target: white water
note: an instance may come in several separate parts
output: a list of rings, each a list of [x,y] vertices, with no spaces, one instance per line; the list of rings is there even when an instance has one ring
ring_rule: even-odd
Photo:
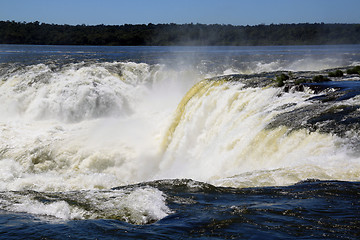
[[[350,180],[358,180],[360,176],[359,165],[360,158],[349,154],[349,150],[342,140],[328,134],[310,133],[306,130],[300,130],[291,132],[285,127],[269,130],[264,129],[272,117],[284,110],[277,110],[280,106],[291,103],[297,103],[296,108],[305,105],[306,93],[286,94],[281,97],[277,97],[279,90],[274,88],[262,89],[242,89],[239,84],[223,83],[219,86],[213,87],[191,98],[184,109],[179,123],[175,129],[160,166],[162,177],[193,178],[219,185],[235,187],[281,185],[288,185],[308,178]]]
[[[21,192],[8,192],[5,196],[1,196],[0,205],[2,209],[14,212],[26,212],[31,214],[50,217],[64,220],[77,219],[87,219],[114,218],[134,224],[145,224],[160,220],[172,212],[165,204],[165,197],[163,193],[157,189],[149,187],[142,188],[136,187],[128,190],[96,191],[68,192],[62,193],[61,197],[71,202],[77,202],[77,205],[71,204],[64,200],[54,198],[51,194],[35,194],[35,198],[31,193],[25,194]]]
[[[287,185],[309,178],[348,180],[360,180],[360,161],[358,156],[352,154],[343,140],[326,134],[310,133],[305,130],[290,132],[285,127],[269,130],[264,129],[274,116],[282,111],[279,107],[289,103],[298,103],[293,108],[308,104],[305,100],[310,96],[305,93],[289,93],[278,97],[278,89],[243,88],[240,83],[214,82],[204,81],[194,87],[188,95],[186,93],[194,84],[211,75],[201,74],[193,69],[172,70],[161,65],[154,65],[131,63],[105,63],[91,64],[80,63],[69,65],[56,72],[47,65],[42,64],[29,66],[23,70],[4,76],[0,83],[0,191],[30,190],[43,191],[61,191],[103,189],[150,180],[169,178],[189,178],[223,186],[241,187],[252,186]],[[253,72],[261,71],[265,67],[260,64]],[[238,70],[226,70],[223,74],[230,73]]]

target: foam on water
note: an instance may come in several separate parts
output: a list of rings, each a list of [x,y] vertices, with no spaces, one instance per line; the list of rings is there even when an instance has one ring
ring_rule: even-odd
[[[154,173],[151,169],[155,168],[159,160],[160,148],[158,143],[162,141],[162,131],[171,120],[171,115],[185,92],[201,76],[187,69],[175,72],[160,65],[150,65],[142,63],[118,63],[81,63],[65,65],[59,69],[49,65],[40,64],[28,66],[4,75],[0,87],[1,108],[0,125],[0,162],[2,166],[0,190],[17,190],[60,191],[86,189],[103,189],[150,179]]]
[[[32,65],[8,75],[2,81],[1,89],[2,111],[0,128],[1,178],[0,190],[11,190],[62,191],[88,189],[105,189],[121,185],[162,178],[189,178],[221,185],[238,187],[245,186],[286,185],[308,178],[356,180],[360,174],[346,166],[359,164],[358,159],[350,156],[344,141],[333,136],[304,130],[291,131],[285,127],[265,129],[272,118],[286,109],[286,111],[309,104],[306,100],[310,93],[289,93],[279,96],[279,88],[245,88],[241,82],[235,83],[205,80],[198,83],[185,95],[186,90],[203,76],[189,70],[177,72],[159,65],[153,66],[144,63],[82,63],[72,64],[56,69],[44,64]]]
[[[40,64],[32,66],[28,66],[25,73],[21,72],[11,76],[4,81],[1,88],[1,101],[4,103],[1,110],[5,113],[2,117],[13,116],[15,113],[18,117],[38,120],[49,119],[57,119],[68,122],[77,122],[86,119],[91,119],[99,117],[123,115],[129,114],[137,101],[136,97],[143,91],[146,91],[143,86],[149,79],[152,73],[147,64],[139,64],[135,69],[138,71],[130,71],[134,68],[133,63],[123,64],[115,64],[111,64],[90,66],[78,64],[74,64],[67,68],[63,68],[58,72],[52,70],[48,65]],[[111,67],[118,68],[121,72],[122,76],[120,77],[108,71],[105,67]]]
[[[159,220],[171,213],[165,202],[166,198],[162,192],[154,188],[148,187],[136,187],[129,189],[106,191],[90,191],[53,193],[23,192],[10,192],[0,193],[1,198],[0,205],[1,209],[16,212],[23,212],[48,217],[54,217],[61,220],[82,219],[97,219],[101,218],[110,219],[117,219],[135,224],[148,224]]]
[[[308,178],[351,180],[359,180],[359,159],[348,149],[345,140],[326,134],[304,130],[293,131],[285,127],[270,129],[265,128],[277,114],[310,104],[306,99],[310,97],[310,93],[291,93],[281,94],[277,88],[245,88],[241,82],[212,81],[202,80],[206,76],[190,68],[175,70],[159,65],[114,62],[110,63],[76,63],[58,67],[42,64],[32,65],[4,74],[0,87],[1,112],[0,137],[0,190],[5,191],[58,191],[103,189],[156,179],[173,178],[189,178],[215,184],[237,187],[250,186],[287,185]],[[274,62],[270,69],[277,70],[279,64]],[[261,65],[255,72],[264,70]],[[231,73],[242,70],[233,69]]]
[[[285,126],[269,128],[269,123],[279,114],[312,104],[307,99],[314,95],[310,92],[284,93],[278,88],[247,87],[243,81],[231,82],[220,78],[216,81],[205,79],[221,75],[258,73],[272,71],[290,71],[317,70],[345,65],[341,59],[303,57],[289,60],[282,55],[278,58],[264,54],[259,57],[235,59],[228,57],[226,61],[215,59],[191,65],[196,61],[183,60],[182,64],[153,64],[126,62],[99,62],[89,61],[73,63],[51,62],[31,65],[1,64],[0,74],[0,210],[5,211],[31,214],[47,220],[99,219],[116,219],[134,224],[148,224],[162,219],[172,213],[165,193],[159,190],[167,184],[176,188],[176,180],[163,180],[182,178],[192,179],[185,182],[189,189],[204,189],[211,186],[205,183],[236,188],[262,186],[289,185],[305,179],[339,180],[360,181],[360,162],[358,150],[352,148],[359,139],[356,133],[345,139],[328,134],[299,129],[295,130]],[[352,105],[360,104],[356,97],[340,103]],[[196,200],[179,198],[175,201],[193,205]],[[143,182],[160,179],[159,184]]]
[[[185,103],[181,103],[174,121],[175,125],[168,130],[167,148],[160,164],[160,171],[159,178],[190,178],[215,184],[235,187],[252,186],[287,185],[309,178],[348,180],[358,180],[360,175],[359,166],[359,157],[351,154],[352,150],[348,149],[346,141],[335,136],[313,132],[304,129],[292,131],[286,127],[280,127],[273,129],[266,128],[273,117],[285,110],[287,111],[310,104],[305,100],[309,97],[307,93],[290,93],[279,96],[279,90],[274,88],[242,88],[241,84],[218,81],[206,81],[199,89],[195,87],[196,93],[191,90],[185,98]]]

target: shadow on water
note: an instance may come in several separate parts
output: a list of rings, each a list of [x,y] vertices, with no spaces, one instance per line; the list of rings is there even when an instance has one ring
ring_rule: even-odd
[[[309,87],[316,92],[322,92],[328,89],[332,89],[333,91],[327,94],[322,95],[313,97],[308,100],[332,101],[330,100],[336,101],[340,101],[349,99],[354,97],[360,94],[360,81],[325,81],[327,82],[313,83],[305,83],[304,85]]]

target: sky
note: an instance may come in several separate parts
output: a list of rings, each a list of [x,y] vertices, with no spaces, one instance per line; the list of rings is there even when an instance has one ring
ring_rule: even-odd
[[[103,24],[107,25],[175,23],[179,24],[190,23],[215,24],[249,25],[268,24],[295,23],[360,23],[360,0],[0,0],[0,20],[4,21],[31,22],[38,21],[42,23],[47,23],[76,25],[80,24],[93,25]]]

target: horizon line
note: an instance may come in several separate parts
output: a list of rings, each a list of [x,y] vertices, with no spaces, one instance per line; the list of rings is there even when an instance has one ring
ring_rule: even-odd
[[[0,20],[0,21],[5,22],[13,22],[23,24],[35,23],[47,25],[57,25],[78,26],[121,26],[130,25],[134,26],[139,25],[205,25],[209,26],[213,25],[230,26],[239,27],[254,26],[261,26],[282,25],[298,25],[302,24],[323,25],[353,25],[360,24],[360,23],[342,23],[338,22],[338,23],[316,22],[300,22],[294,23],[296,22],[290,23],[271,23],[269,24],[265,23],[261,23],[252,25],[248,24],[244,25],[238,25],[222,23],[196,23],[192,22],[186,23],[176,23],[172,22],[166,23],[134,23],[112,24],[102,24],[104,23],[96,24],[84,24],[86,23],[78,24],[73,24],[61,23],[63,24],[57,23],[53,23],[41,22],[37,20],[28,22],[26,21],[4,20]]]

